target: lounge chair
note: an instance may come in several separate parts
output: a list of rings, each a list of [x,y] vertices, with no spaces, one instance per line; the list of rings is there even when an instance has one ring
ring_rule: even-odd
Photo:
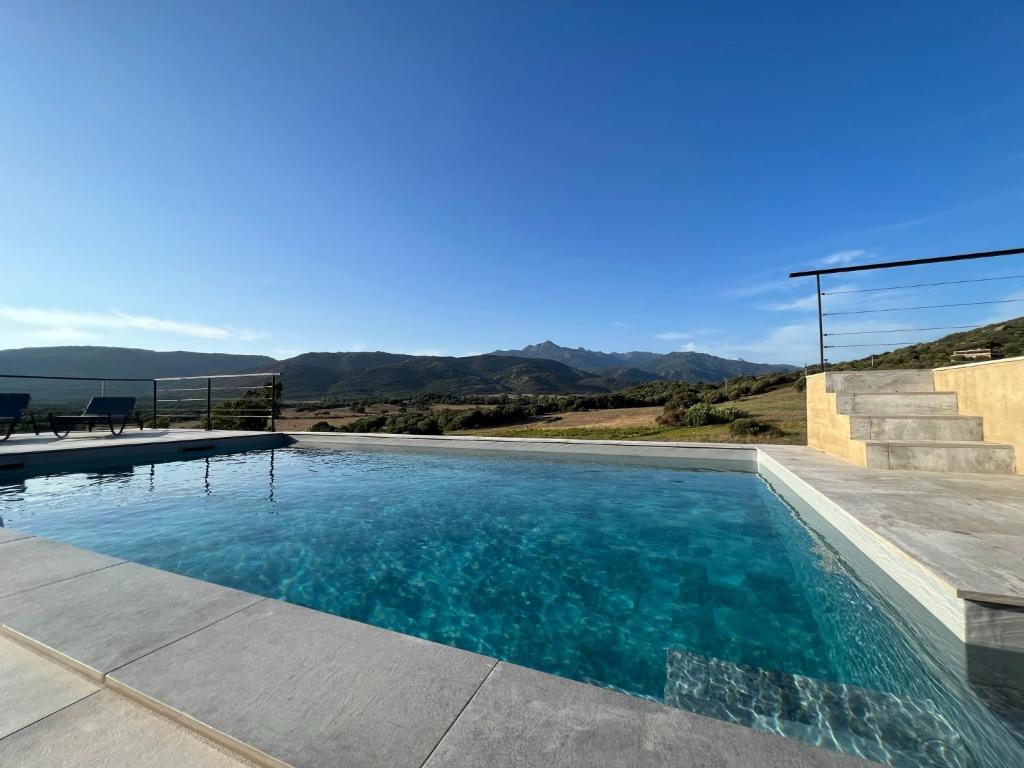
[[[93,397],[83,412],[77,415],[60,415],[50,414],[50,426],[55,435],[59,438],[65,438],[75,424],[84,423],[88,425],[88,431],[91,432],[94,424],[99,423],[105,423],[113,435],[121,435],[134,409],[136,398],[132,397]],[[114,421],[121,420],[120,427],[115,431]]]
[[[22,416],[27,411],[31,398],[30,394],[24,393],[0,393],[0,425],[6,425],[6,432],[1,440],[7,440],[14,431]],[[28,413],[35,435],[40,434],[34,418],[34,414]]]

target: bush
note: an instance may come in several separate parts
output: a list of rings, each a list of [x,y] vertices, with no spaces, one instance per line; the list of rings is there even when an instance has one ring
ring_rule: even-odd
[[[740,409],[733,407],[719,407],[703,403],[697,403],[684,410],[671,410],[667,408],[663,416],[659,419],[660,423],[671,426],[703,426],[727,423],[737,418],[743,417],[747,414]]]
[[[783,432],[773,425],[753,418],[738,418],[730,423],[729,428],[730,434],[737,437],[748,436],[781,436]]]
[[[733,384],[728,387],[727,394],[729,400],[736,400],[751,394],[751,384],[747,382],[743,382]]]
[[[802,376],[796,380],[793,385],[795,390],[799,392],[804,392],[806,389],[806,377]]]
[[[771,384],[768,379],[763,378],[755,381],[749,386],[748,393],[750,395],[755,395],[767,392],[771,388]]]
[[[692,391],[686,391],[675,394],[665,405],[666,410],[685,410],[699,401],[697,393]]]
[[[717,423],[728,423],[741,418],[747,417],[748,413],[738,407],[732,406],[722,406],[711,409],[716,413],[719,420]]]
[[[727,394],[723,388],[716,388],[707,391],[702,394],[700,398],[702,402],[713,405],[723,402],[729,399]]]
[[[335,432],[340,430],[326,421],[319,421],[311,426],[307,431],[314,432]]]

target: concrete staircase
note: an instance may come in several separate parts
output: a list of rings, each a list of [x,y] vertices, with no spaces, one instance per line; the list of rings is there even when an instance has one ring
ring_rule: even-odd
[[[840,420],[831,425],[834,431],[842,431],[848,422],[848,440],[863,444],[863,453],[858,445],[847,453],[848,457],[863,456],[865,466],[872,468],[956,472],[1012,474],[1015,468],[1015,453],[1013,445],[985,442],[982,417],[959,415],[956,392],[935,392],[933,372],[929,370],[897,370],[887,371],[826,373],[824,378],[825,390]]]

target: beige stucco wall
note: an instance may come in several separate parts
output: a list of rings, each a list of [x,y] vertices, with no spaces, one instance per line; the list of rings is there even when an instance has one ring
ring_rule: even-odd
[[[957,394],[960,415],[982,416],[984,420],[984,440],[992,442],[1014,444],[1018,460],[1018,473],[1020,473],[1024,455],[1024,356],[999,360],[987,361],[940,368],[933,371],[936,391],[951,391]]]
[[[836,394],[826,391],[826,374],[819,373],[808,376],[806,384],[808,439],[808,446],[847,460],[860,466],[866,466],[866,447],[864,442],[851,439],[850,416],[837,413]]]

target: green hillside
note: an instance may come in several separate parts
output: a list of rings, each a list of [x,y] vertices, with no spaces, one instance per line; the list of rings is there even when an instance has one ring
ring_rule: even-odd
[[[130,348],[93,346],[57,346],[0,350],[0,373],[51,376],[150,378],[239,372],[274,364],[274,359],[268,356],[178,351],[162,352]]]
[[[946,336],[934,341],[902,347],[889,352],[829,366],[829,370],[842,370],[872,368],[879,369],[899,369],[932,368],[950,365],[956,362],[952,357],[954,351],[977,348],[992,348],[996,357],[1012,357],[1024,355],[1024,317],[1021,317]]]
[[[402,355],[379,352],[355,353],[309,353],[276,363],[282,373],[288,399],[337,398],[406,398],[421,395],[562,394],[614,391],[624,385],[614,378],[594,375],[551,360],[518,358],[483,355],[458,358]]]

